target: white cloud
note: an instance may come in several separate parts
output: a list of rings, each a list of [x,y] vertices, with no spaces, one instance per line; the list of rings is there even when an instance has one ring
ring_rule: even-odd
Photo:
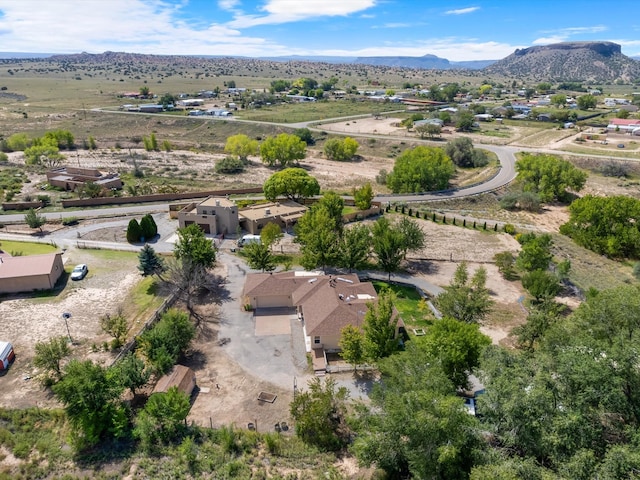
[[[121,0],[95,1],[59,0],[55,2],[44,2],[40,0],[0,0],[0,43],[4,51],[65,53],[85,51],[95,53],[107,50],[162,54],[221,54],[254,56],[262,54],[266,51],[285,51],[285,46],[270,43],[262,38],[243,36],[239,30],[218,24],[198,27],[176,20],[175,15],[182,5],[172,5],[159,0]]]
[[[532,42],[535,45],[540,45],[563,42],[567,40],[571,37],[577,35],[598,33],[603,32],[608,30],[608,26],[600,25],[595,26],[579,27],[569,27],[556,30],[548,30],[540,32],[547,35],[537,39]]]
[[[403,44],[390,44],[379,46],[374,46],[356,50],[329,49],[321,51],[308,52],[305,54],[314,55],[341,56],[423,56],[427,54],[431,54],[454,61],[475,60],[496,60],[506,57],[516,49],[527,47],[496,42],[478,42],[473,39],[443,38],[438,39],[429,39],[419,42]]]
[[[458,9],[449,10],[444,12],[445,15],[461,15],[471,13],[480,9],[480,7],[475,6],[477,7],[470,7]]]
[[[259,10],[266,13],[266,15],[254,14],[237,15],[235,19],[228,24],[235,28],[243,28],[261,25],[279,24],[326,16],[345,16],[365,10],[376,5],[376,0],[269,0]]]
[[[224,10],[234,10],[239,3],[239,0],[218,0],[218,7]]]

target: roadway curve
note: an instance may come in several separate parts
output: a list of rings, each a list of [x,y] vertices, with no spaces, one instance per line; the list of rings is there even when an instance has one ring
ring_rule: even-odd
[[[508,184],[516,178],[515,164],[516,160],[515,153],[524,149],[514,147],[479,144],[473,144],[477,148],[481,148],[492,152],[496,154],[500,163],[501,167],[497,174],[486,182],[468,187],[435,192],[428,192],[412,194],[397,194],[379,195],[373,198],[377,201],[389,201],[410,203],[472,196],[493,191]],[[396,137],[387,135],[355,133],[329,132],[321,129],[318,121],[309,121],[294,123],[278,123],[250,120],[245,120],[234,117],[230,118],[202,117],[197,116],[192,118],[207,121],[230,121],[242,123],[264,124],[278,126],[286,128],[308,128],[314,131],[361,138],[396,139],[407,142],[407,137]],[[321,120],[323,124],[358,118],[368,117],[371,115],[354,115]],[[91,111],[102,113],[140,115],[138,112],[132,112],[108,110],[100,108],[95,108]],[[119,207],[119,214],[126,214],[127,207]],[[153,115],[175,118],[175,115],[170,115],[158,113]],[[416,138],[410,140],[417,143],[429,142]]]

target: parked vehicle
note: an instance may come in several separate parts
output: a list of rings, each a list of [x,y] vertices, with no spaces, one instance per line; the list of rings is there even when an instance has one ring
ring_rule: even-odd
[[[261,239],[260,235],[254,235],[248,234],[250,235],[245,235],[239,239],[237,243],[238,247],[242,247],[253,243],[261,243]]]
[[[88,272],[88,268],[86,264],[78,264],[80,265],[76,265],[71,273],[71,280],[81,280],[86,276]]]
[[[4,341],[0,341],[0,371],[8,368],[10,364],[14,361],[15,355],[12,344]]]

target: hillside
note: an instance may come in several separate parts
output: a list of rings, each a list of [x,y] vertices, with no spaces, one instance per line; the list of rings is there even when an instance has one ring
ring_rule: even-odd
[[[498,74],[514,77],[542,79],[587,81],[585,82],[603,82],[619,80],[630,81],[640,77],[640,62],[621,54],[621,46],[612,42],[568,42],[515,50],[513,54],[485,68],[484,72],[491,74]]]
[[[481,69],[495,62],[495,60],[463,61],[457,62],[453,61],[433,55],[428,54],[421,57],[403,56],[358,57],[353,63],[359,64],[374,65],[409,68],[445,70],[452,69]]]

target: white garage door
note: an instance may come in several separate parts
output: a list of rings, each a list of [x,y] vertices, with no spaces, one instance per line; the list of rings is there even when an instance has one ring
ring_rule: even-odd
[[[289,296],[269,296],[267,297],[259,297],[257,300],[257,308],[268,308],[283,307],[287,307],[291,306]]]

